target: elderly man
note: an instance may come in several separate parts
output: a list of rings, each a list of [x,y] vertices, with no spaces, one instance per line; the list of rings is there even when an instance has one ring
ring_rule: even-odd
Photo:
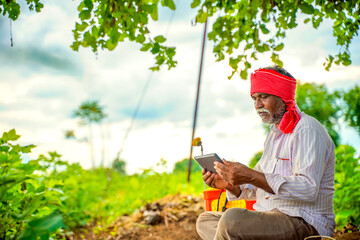
[[[300,111],[295,103],[296,80],[283,68],[276,66],[257,70],[251,74],[251,96],[258,114],[264,123],[272,124],[264,145],[264,153],[253,170],[242,164],[233,162],[215,163],[216,174],[203,170],[203,180],[210,186],[214,188],[225,189],[229,200],[245,199],[256,199],[254,206],[255,212],[240,208],[231,208],[224,212],[204,212],[199,216],[196,227],[199,235],[204,239],[296,240],[302,240],[308,236],[321,235],[332,236],[335,225],[333,209],[334,179],[335,156],[334,151],[334,144],[324,127],[314,118]]]

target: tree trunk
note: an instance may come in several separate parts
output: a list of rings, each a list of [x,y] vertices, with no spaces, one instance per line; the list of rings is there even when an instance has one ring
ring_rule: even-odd
[[[93,170],[94,169],[96,165],[95,164],[94,148],[93,139],[92,125],[90,122],[89,127],[89,141],[90,153],[92,165]]]
[[[100,127],[102,142],[101,157],[101,167],[105,166],[104,165],[105,159],[105,133],[104,124],[101,124]]]

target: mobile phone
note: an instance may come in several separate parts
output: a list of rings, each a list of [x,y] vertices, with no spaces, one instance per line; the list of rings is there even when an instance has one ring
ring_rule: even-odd
[[[215,153],[209,153],[211,154],[207,154],[198,156],[194,156],[195,160],[199,163],[201,167],[207,171],[211,171],[209,172],[215,173],[216,171],[214,167],[214,162],[217,161],[223,163],[223,162],[219,156]]]

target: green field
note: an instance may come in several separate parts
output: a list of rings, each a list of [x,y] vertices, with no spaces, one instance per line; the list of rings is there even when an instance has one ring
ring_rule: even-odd
[[[78,164],[69,164],[61,160],[61,156],[55,152],[50,153],[46,156],[42,155],[37,159],[26,162],[22,160],[23,154],[31,151],[33,145],[23,146],[13,143],[19,138],[14,129],[2,135],[0,150],[0,239],[7,239],[59,239],[66,234],[83,227],[90,223],[94,223],[102,229],[116,220],[119,216],[131,213],[147,203],[170,194],[183,193],[200,195],[203,190],[203,184],[201,172],[197,171],[192,173],[192,182],[187,184],[187,171],[175,171],[175,173],[158,173],[151,169],[142,170],[141,174],[128,175],[122,174],[112,168],[99,168],[91,170],[85,170]],[[334,202],[337,224],[344,225],[348,220],[359,224],[360,197],[357,190],[360,186],[359,159],[354,157],[356,149],[345,145],[340,145],[336,151],[337,161],[335,183],[336,192]],[[158,164],[166,164],[163,160]]]

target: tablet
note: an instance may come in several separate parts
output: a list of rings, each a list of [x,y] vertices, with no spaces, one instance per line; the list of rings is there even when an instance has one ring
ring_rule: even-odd
[[[212,154],[207,154],[198,156],[194,156],[195,160],[199,163],[201,167],[208,171],[215,173],[216,171],[214,167],[214,162],[217,161],[223,163],[223,162],[219,156],[215,153],[210,153]]]

